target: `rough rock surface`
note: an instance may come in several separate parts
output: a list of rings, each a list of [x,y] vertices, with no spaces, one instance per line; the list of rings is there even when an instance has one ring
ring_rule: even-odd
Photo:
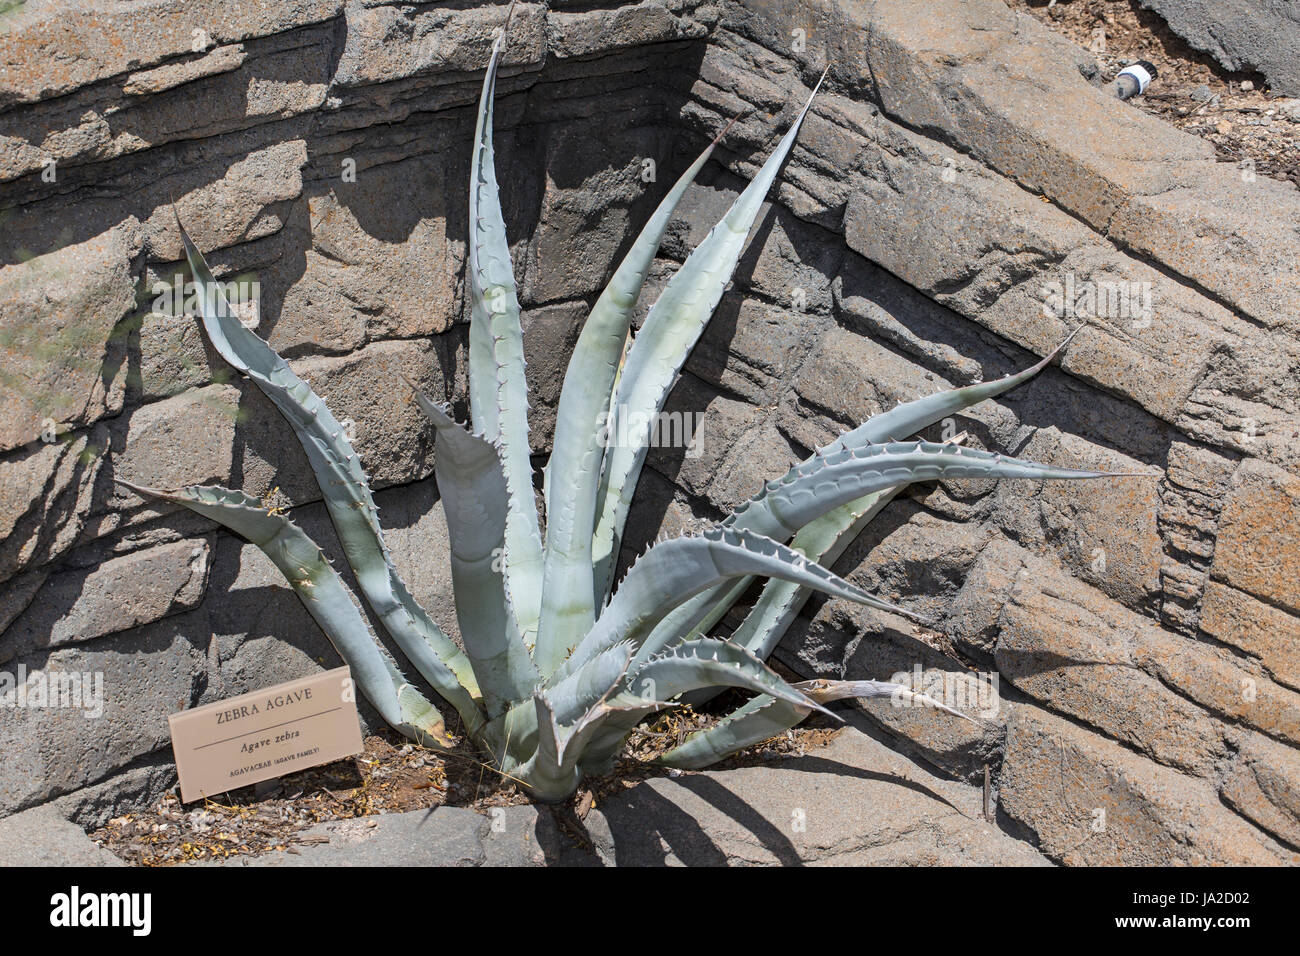
[[[945,482],[918,486],[889,506],[836,569],[925,615],[932,627],[814,599],[777,654],[802,674],[946,681],[956,693],[997,691],[976,726],[917,709],[864,706],[861,718],[911,758],[968,783],[990,772],[1005,827],[1055,862],[1291,862],[1300,846],[1300,565],[1295,532],[1300,476],[1300,191],[1266,176],[1247,182],[1204,143],[1104,95],[1085,79],[1090,56],[997,0],[836,5],[828,0],[641,0],[585,9],[519,4],[498,89],[496,146],[523,307],[538,465],[547,450],[566,354],[603,279],[670,181],[730,119],[739,116],[680,210],[649,283],[657,290],[752,174],[826,64],[831,71],[718,311],[670,400],[670,409],[704,414],[700,455],[656,448],[642,482],[624,552],[715,518],[837,432],[898,401],[1022,369],[1082,326],[1059,362],[1031,384],[932,429],[966,431],[974,447],[1155,476],[1105,484]],[[262,555],[190,513],[144,501],[112,484],[220,481],[279,498],[330,552],[335,545],[303,456],[275,409],[214,355],[180,305],[186,276],[170,206],[173,200],[217,273],[250,293],[250,320],[353,426],[398,561],[417,596],[455,632],[429,432],[404,393],[403,374],[465,409],[465,186],[478,83],[503,6],[142,1],[109,5],[24,3],[0,22],[0,401],[0,668],[102,673],[104,715],[48,709],[0,714],[0,817],[51,801],[90,824],[169,785],[166,714],[335,664],[330,646]],[[893,840],[946,861],[988,859],[964,815],[938,817],[900,802]],[[716,812],[678,780],[639,787],[644,805]],[[725,859],[781,859],[737,831]],[[865,843],[839,856],[895,860],[894,849]],[[923,842],[901,823],[911,813],[928,821]],[[847,813],[829,789],[821,814]]]
[[[1249,70],[1261,72],[1275,90],[1294,96],[1300,95],[1300,10],[1286,0],[1140,0],[1141,6],[1154,11],[1164,18],[1172,30],[1193,46],[1210,54],[1225,68],[1236,71]]]
[[[126,865],[112,853],[95,845],[81,827],[70,821],[51,807],[42,806],[0,819],[0,867],[61,866],[87,867],[92,866],[121,866]]]
[[[913,765],[867,735],[852,730],[839,734],[829,746],[800,757],[757,766],[652,779],[606,800],[579,822],[573,817],[562,830],[549,809],[524,806],[491,809],[485,814],[452,807],[320,824],[307,833],[328,839],[295,851],[221,861],[220,866],[389,866],[810,865],[1047,865],[1049,860],[981,816],[981,791],[954,783]]]

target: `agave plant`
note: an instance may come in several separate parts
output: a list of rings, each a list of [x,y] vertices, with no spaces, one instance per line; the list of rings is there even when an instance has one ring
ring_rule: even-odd
[[[651,545],[612,587],[629,508],[650,440],[650,428],[731,278],[747,236],[813,101],[807,103],[747,188],[670,279],[628,346],[633,308],[674,210],[718,142],[711,143],[664,197],[586,318],[563,386],[539,515],[530,460],[527,389],[519,307],[494,169],[492,111],[504,29],[493,47],[480,98],[471,168],[467,289],[471,298],[467,375],[472,428],[456,423],[448,406],[415,393],[436,434],[434,471],[448,525],[456,612],[463,647],[454,643],[412,596],[393,566],[359,456],[324,402],[265,341],[241,324],[188,233],[180,231],[200,295],[202,326],[221,357],[256,383],[288,420],[306,453],[358,585],[382,626],[493,766],[545,801],[564,799],[587,774],[607,771],[637,724],[649,715],[737,687],[754,695],[746,704],[658,759],[671,767],[698,768],[781,732],[837,698],[917,697],[905,686],[879,681],[785,681],[763,663],[813,590],[902,615],[908,613],[825,570],[908,482],[949,478],[1094,479],[1102,473],[1049,466],[951,444],[895,440],[1026,381],[1053,357],[1019,374],[926,397],[877,415],[772,481],[713,529]],[[240,491],[199,485],[171,491],[130,486],[138,492],[180,503],[258,545],[280,570],[352,670],[355,683],[389,725],[422,744],[446,749],[455,743],[437,706],[406,678],[321,550],[289,517]],[[756,603],[729,637],[709,634],[756,578],[768,579]]]

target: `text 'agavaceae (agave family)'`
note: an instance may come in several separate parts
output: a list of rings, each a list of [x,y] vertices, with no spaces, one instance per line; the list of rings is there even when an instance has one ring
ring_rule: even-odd
[[[478,108],[469,199],[469,396],[472,430],[453,421],[449,408],[416,393],[436,432],[435,475],[448,526],[456,612],[464,649],[451,640],[409,593],[390,559],[366,475],[344,430],[318,395],[262,339],[241,324],[188,234],[180,230],[201,297],[202,326],[223,358],[254,381],[287,418],[306,453],[358,585],[381,624],[423,678],[460,716],[464,729],[500,772],[523,783],[540,800],[560,800],[576,789],[584,774],[608,770],[636,724],[648,715],[736,687],[755,695],[740,708],[657,759],[671,767],[698,768],[786,730],[836,698],[919,697],[902,685],[876,681],[785,681],[763,663],[813,590],[906,615],[825,569],[899,490],[909,482],[947,478],[1096,478],[1102,473],[1054,467],[949,444],[894,441],[1026,381],[1053,357],[1017,375],[925,397],[873,417],[767,485],[712,530],[653,544],[612,588],[628,508],[650,443],[650,429],[733,274],[746,238],[808,111],[812,97],[751,183],[667,283],[626,351],[632,311],[674,210],[717,143],[716,139],[669,190],[587,316],[563,384],[549,464],[544,470],[545,523],[539,516],[530,461],[527,388],[519,306],[494,169],[492,110],[505,29],[494,44]],[[411,739],[438,748],[452,745],[439,709],[410,682],[377,638],[350,590],[311,539],[287,517],[239,491],[201,485],[168,491],[128,486],[185,505],[259,546],[280,570],[352,670],[356,684],[387,722]],[[768,579],[755,604],[729,638],[708,634],[757,577]]]

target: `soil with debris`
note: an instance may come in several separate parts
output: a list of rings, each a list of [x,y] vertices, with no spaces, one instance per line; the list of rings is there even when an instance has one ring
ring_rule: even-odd
[[[1272,94],[1262,74],[1227,72],[1211,56],[1195,49],[1173,33],[1158,14],[1141,8],[1136,0],[1007,0],[1010,7],[1026,12],[1093,54],[1107,82],[1137,59],[1155,64],[1159,74],[1145,93],[1127,102],[1211,143],[1221,161],[1239,165],[1243,175],[1267,176],[1300,186],[1300,99]]]
[[[115,818],[89,835],[98,844],[132,865],[159,866],[273,852],[297,853],[296,847],[328,839],[306,832],[318,823],[448,805],[480,810],[531,802],[517,784],[488,767],[466,743],[459,752],[444,753],[419,747],[387,729],[365,739],[363,754],[184,806],[174,791],[148,809]],[[650,777],[679,773],[646,762],[680,743],[690,733],[716,722],[717,716],[682,709],[635,730],[613,773],[589,780],[567,804],[553,809],[561,830],[580,843],[586,838],[574,825],[611,796]],[[821,715],[814,715],[798,728],[761,743],[709,769],[721,769],[797,755],[826,746],[843,727]],[[731,691],[709,709],[725,713],[744,699]]]

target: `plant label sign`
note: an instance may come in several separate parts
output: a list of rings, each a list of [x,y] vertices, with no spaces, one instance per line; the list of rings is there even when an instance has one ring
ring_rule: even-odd
[[[354,686],[348,666],[343,667],[168,716],[183,802],[188,802],[357,754],[363,750]]]

